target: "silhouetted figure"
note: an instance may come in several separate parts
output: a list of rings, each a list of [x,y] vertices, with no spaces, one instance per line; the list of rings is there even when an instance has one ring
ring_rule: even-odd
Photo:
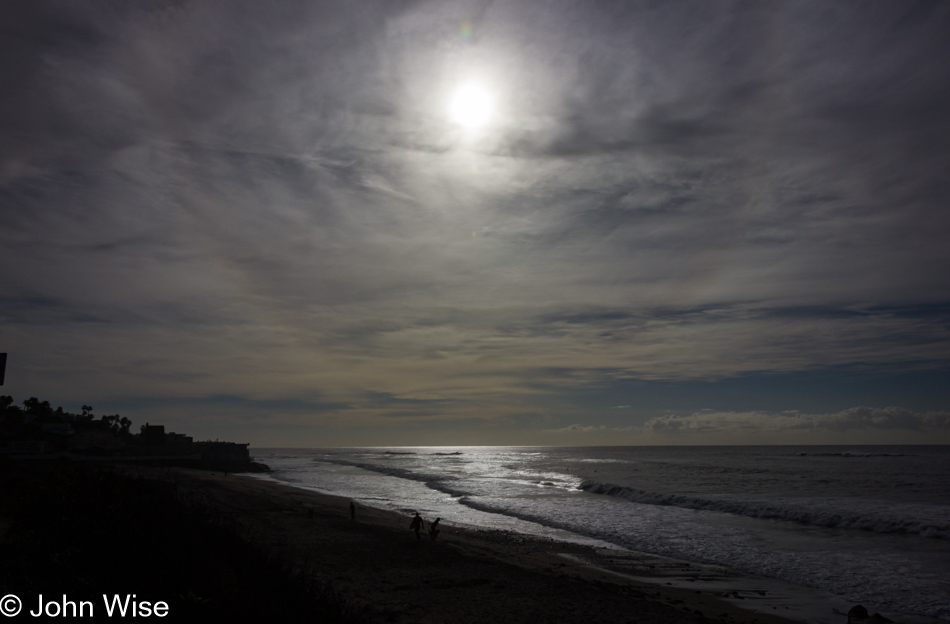
[[[429,530],[429,534],[430,538],[434,541],[437,537],[441,530],[438,527],[441,518],[437,518],[434,522],[431,523]]]
[[[313,522],[314,514],[314,510],[311,508],[309,508],[308,511],[308,518],[311,524]]]
[[[349,507],[349,509],[351,521],[355,521],[356,517],[356,508],[355,504],[351,500]]]
[[[414,531],[418,541],[421,539],[420,535],[420,531],[425,528],[424,522],[418,512],[416,512],[415,516],[412,520],[410,525],[410,529]]]

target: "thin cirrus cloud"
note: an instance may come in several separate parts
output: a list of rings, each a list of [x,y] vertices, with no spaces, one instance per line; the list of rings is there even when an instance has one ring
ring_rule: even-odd
[[[560,7],[473,2],[289,2],[270,8],[251,2],[205,5],[158,1],[119,6],[48,1],[3,6],[0,69],[9,88],[0,108],[1,336],[10,357],[11,392],[146,406],[170,396],[192,425],[216,395],[313,429],[392,427],[394,422],[464,423],[491,428],[494,443],[527,423],[545,432],[569,426],[571,415],[551,403],[556,393],[611,387],[620,380],[715,380],[753,373],[786,374],[830,368],[942,370],[948,366],[950,281],[946,213],[950,90],[947,7],[940,3],[737,5],[698,3],[674,5],[561,3]],[[454,87],[474,78],[493,90],[493,116],[476,132],[460,132],[445,109]],[[630,428],[657,421],[630,396],[619,398]],[[317,407],[286,413],[273,406],[284,400]],[[599,426],[593,412],[575,433]]]

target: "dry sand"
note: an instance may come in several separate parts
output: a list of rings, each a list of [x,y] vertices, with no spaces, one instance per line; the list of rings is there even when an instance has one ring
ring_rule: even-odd
[[[352,602],[363,606],[370,622],[452,623],[521,622],[595,623],[638,622],[657,624],[712,622],[786,623],[790,620],[762,611],[776,607],[753,602],[758,593],[750,592],[745,610],[714,592],[666,586],[660,577],[655,585],[631,577],[661,570],[670,560],[621,551],[611,551],[497,531],[486,531],[442,524],[442,532],[434,542],[426,536],[419,542],[409,529],[410,515],[359,506],[355,523],[349,519],[349,500],[246,476],[181,469],[154,469],[138,467],[123,469],[150,478],[174,480],[183,499],[211,511],[239,530],[249,541],[323,581],[329,581]]]

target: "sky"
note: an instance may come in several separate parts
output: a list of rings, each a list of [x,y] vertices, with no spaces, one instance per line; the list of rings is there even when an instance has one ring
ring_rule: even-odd
[[[950,3],[939,1],[514,1],[306,0],[205,2],[13,0],[0,6],[0,351],[9,353],[3,394],[46,399],[71,411],[83,404],[194,436],[272,446],[950,443],[950,36]]]

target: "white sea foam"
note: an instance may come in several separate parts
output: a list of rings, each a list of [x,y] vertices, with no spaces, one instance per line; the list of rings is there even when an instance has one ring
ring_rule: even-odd
[[[872,514],[860,514],[830,506],[828,500],[800,499],[743,500],[723,499],[709,499],[666,493],[648,492],[643,490],[590,480],[584,480],[579,487],[586,492],[618,497],[633,502],[656,505],[673,506],[689,509],[715,511],[764,519],[776,519],[792,521],[824,527],[833,527],[891,533],[914,533],[924,537],[945,539],[950,537],[950,525],[896,517],[884,517]],[[924,505],[911,506],[905,505],[896,511],[912,510],[918,516],[930,513],[935,516],[945,517],[947,510]],[[851,501],[851,507],[861,504]]]
[[[522,449],[503,448],[323,449],[260,456],[261,461],[274,463],[276,478],[396,509],[416,509],[461,523],[575,539],[583,537],[636,550],[720,566],[820,589],[889,614],[918,614],[950,621],[950,500],[950,450],[945,447],[787,448],[626,448]]]

